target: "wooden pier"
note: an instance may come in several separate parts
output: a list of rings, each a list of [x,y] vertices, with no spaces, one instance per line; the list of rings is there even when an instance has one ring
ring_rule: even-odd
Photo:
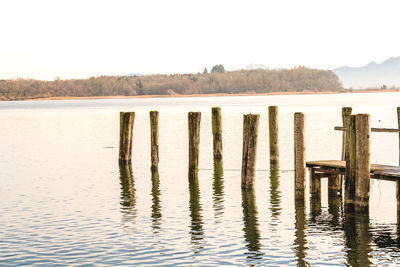
[[[345,175],[346,171],[346,162],[338,160],[323,160],[321,161],[314,161],[306,162],[306,167],[309,168],[310,174],[310,179],[321,178],[329,178],[333,176],[340,175]],[[385,180],[392,181],[396,181],[400,180],[400,167],[396,166],[376,164],[371,164],[370,173],[370,177],[373,179]]]
[[[400,134],[400,107],[397,108],[398,122],[398,129],[380,128],[374,128],[370,126],[370,114],[364,114],[352,115],[352,107],[343,107],[342,112],[342,119],[343,125],[334,127],[334,130],[342,131],[342,147],[341,160],[326,160],[306,162],[305,114],[297,112],[294,115],[294,183],[295,199],[305,202],[306,194],[306,168],[309,168],[310,180],[310,191],[311,197],[317,200],[321,198],[321,178],[328,178],[328,191],[329,197],[336,197],[344,195],[344,205],[346,213],[354,212],[365,214],[369,213],[370,179],[376,179],[396,182],[397,213],[400,219],[400,167],[378,164],[370,164],[370,132],[393,133]],[[260,116],[256,114],[249,114],[243,116],[243,141],[241,179],[242,188],[248,190],[254,190],[258,136],[258,131]],[[201,112],[188,112],[189,161],[188,165],[190,181],[198,177],[200,129]],[[132,157],[132,141],[135,112],[120,112],[120,147],[119,160],[121,164],[125,163],[130,164]],[[278,106],[269,106],[268,111],[270,155],[270,168],[271,172],[279,170],[279,145],[278,122]],[[214,165],[222,167],[222,124],[221,111],[220,107],[213,107],[212,112],[212,125]],[[150,111],[151,141],[151,171],[157,171],[159,159],[158,126],[158,111]]]

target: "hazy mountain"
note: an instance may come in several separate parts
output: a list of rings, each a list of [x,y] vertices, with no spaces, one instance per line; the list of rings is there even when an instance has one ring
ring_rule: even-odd
[[[135,76],[133,77],[138,76],[143,76],[143,74],[139,73],[131,73],[129,74],[124,75],[127,76]]]
[[[269,69],[269,68],[262,64],[249,64],[243,69],[247,70],[262,69]]]
[[[250,63],[245,67],[241,67],[231,66],[226,69],[229,71],[246,70],[252,70],[261,69],[270,70],[270,68],[262,64],[256,64]]]
[[[387,88],[396,87],[400,87],[400,57],[392,57],[379,64],[375,62],[371,62],[365,66],[361,67],[348,67],[348,66],[337,68],[333,70],[339,78],[345,88],[380,88],[386,84]]]

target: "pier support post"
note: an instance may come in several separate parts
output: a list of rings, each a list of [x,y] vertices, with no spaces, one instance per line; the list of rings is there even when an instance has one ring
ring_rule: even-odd
[[[397,208],[397,216],[399,222],[400,220],[400,181],[398,180],[396,180],[396,190]],[[400,107],[397,107],[397,111],[398,125],[399,130],[400,128]],[[400,165],[400,132],[399,134],[399,167]]]
[[[349,119],[347,127],[346,152],[345,157],[346,163],[345,186],[345,196],[344,200],[345,204],[345,212],[354,212],[355,198],[356,172],[356,115],[351,115]]]
[[[399,130],[400,128],[400,107],[397,107],[397,111],[398,125]],[[399,134],[399,166],[400,164],[400,132]]]
[[[343,107],[342,110],[342,117],[343,127],[346,127],[347,129],[349,122],[350,124],[350,119],[352,111],[352,108],[350,107]],[[347,146],[347,131],[343,131],[342,134],[342,151],[341,160],[344,161],[345,159],[346,152]]]
[[[197,178],[198,173],[199,153],[200,131],[201,112],[189,112],[188,115],[188,121],[189,143],[189,178]]]
[[[355,207],[357,212],[368,213],[369,209],[370,180],[370,114],[357,114],[356,117],[356,190]]]
[[[309,171],[310,183],[310,193],[313,198],[321,198],[321,178],[319,174],[314,172],[316,171],[312,167]]]
[[[295,199],[304,199],[305,195],[305,188],[306,182],[305,178],[306,170],[305,145],[305,115],[302,113],[294,113],[294,150],[295,184]]]
[[[257,114],[250,114],[244,115],[243,122],[243,149],[242,158],[241,181],[241,187],[244,189],[254,189],[254,182],[256,166],[257,145],[258,141],[259,115]]]
[[[278,169],[279,167],[279,141],[278,120],[278,107],[276,106],[269,106],[268,108],[269,124],[269,137],[270,159],[270,169]]]
[[[222,127],[221,108],[219,107],[213,107],[212,110],[212,124],[213,144],[213,153],[214,161],[221,160],[222,160],[223,147],[222,146]]]
[[[331,196],[342,195],[343,177],[342,175],[334,175],[328,178],[328,194]],[[342,110],[342,117],[343,127],[347,128],[350,118],[352,112],[352,108],[350,107],[343,107]],[[343,131],[342,136],[342,151],[341,160],[343,161],[345,160],[347,137],[347,131]]]
[[[159,122],[159,115],[158,111],[150,111],[150,118],[151,138],[151,169],[152,171],[156,171],[158,170],[159,156],[159,126],[158,128]]]
[[[132,144],[133,130],[135,114],[134,112],[120,112],[120,135],[119,156],[119,162],[122,163],[127,163],[131,162],[132,156]]]

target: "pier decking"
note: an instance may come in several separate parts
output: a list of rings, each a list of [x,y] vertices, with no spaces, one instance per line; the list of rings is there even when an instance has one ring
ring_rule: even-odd
[[[315,175],[321,178],[326,177],[337,174],[345,175],[346,169],[346,162],[338,160],[323,160],[319,161],[312,161],[306,162],[306,167],[310,169],[311,175]],[[396,166],[377,164],[371,164],[370,172],[371,178],[376,179],[394,181],[400,180],[400,167]]]

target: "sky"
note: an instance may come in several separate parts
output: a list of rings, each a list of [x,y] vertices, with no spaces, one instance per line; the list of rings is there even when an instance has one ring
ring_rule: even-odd
[[[271,68],[288,68],[303,65],[313,68],[331,69],[343,66],[362,66],[372,61],[381,62],[390,57],[400,56],[399,12],[400,0],[363,1],[353,0],[168,0],[113,0],[108,1],[96,0],[0,0],[0,79],[21,78],[32,78],[45,80],[79,78],[103,75],[123,75],[131,73],[151,74],[190,73],[202,72],[205,66],[209,69],[216,64],[222,64],[228,69],[243,68],[250,64],[262,64]]]

